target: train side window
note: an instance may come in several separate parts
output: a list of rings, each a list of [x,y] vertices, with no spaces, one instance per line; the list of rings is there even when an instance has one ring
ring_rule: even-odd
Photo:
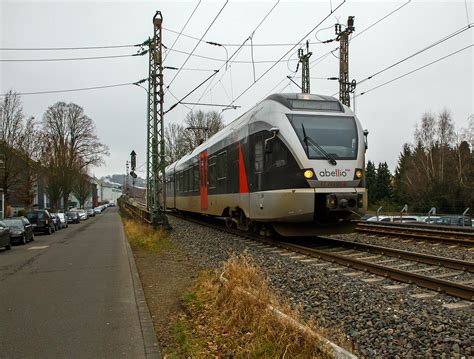
[[[213,157],[209,157],[208,168],[208,173],[209,179],[208,177],[209,183],[209,188],[216,188],[217,182],[216,156],[211,156]]]
[[[179,192],[183,192],[184,190],[184,173],[181,171],[179,174]]]
[[[255,158],[254,165],[255,171],[256,173],[263,172],[264,168],[264,157],[263,140],[261,136],[260,135],[255,144],[254,152]]]
[[[219,154],[217,160],[217,179],[220,180],[226,179],[227,175],[227,152],[225,151],[220,153]]]
[[[278,141],[274,141],[272,144],[272,153],[267,153],[265,162],[266,166],[266,170],[268,171],[274,168],[278,168],[286,166],[288,162],[288,152],[286,148],[282,142]]]
[[[195,164],[193,167],[193,191],[199,191],[200,176],[199,165],[200,164]]]

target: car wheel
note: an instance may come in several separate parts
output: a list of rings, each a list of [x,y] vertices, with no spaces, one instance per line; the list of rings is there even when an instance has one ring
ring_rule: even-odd
[[[25,245],[27,244],[27,241],[26,234],[23,234],[22,239],[22,244]]]
[[[5,247],[5,250],[11,250],[11,244],[7,244]]]
[[[48,226],[48,229],[46,233],[49,235],[52,234],[52,230],[50,226]]]

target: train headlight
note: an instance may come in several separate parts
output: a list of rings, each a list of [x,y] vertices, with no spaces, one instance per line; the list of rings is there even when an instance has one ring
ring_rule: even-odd
[[[309,169],[308,169],[304,171],[304,177],[307,179],[312,179],[314,177],[314,173],[313,170]]]
[[[356,169],[355,174],[355,178],[358,179],[362,178],[363,174],[362,170],[360,169]]]

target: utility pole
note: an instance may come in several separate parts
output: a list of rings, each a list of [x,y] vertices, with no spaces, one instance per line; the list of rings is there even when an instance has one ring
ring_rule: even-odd
[[[162,44],[162,24],[163,20],[161,12],[158,10],[153,18],[154,32],[152,49],[151,75],[151,79],[153,99],[153,126],[152,131],[153,135],[152,144],[153,196],[153,205],[151,209],[151,220],[154,227],[161,226],[167,229],[170,228],[166,214],[166,201],[165,152],[164,119],[163,107],[164,99],[163,83]],[[161,191],[161,202],[160,199],[160,189]]]
[[[354,25],[354,16],[349,16],[347,21],[347,25],[346,29],[342,32],[341,24],[335,24],[335,31],[337,36],[336,41],[340,41],[340,60],[339,91],[339,97],[341,102],[350,108],[350,94],[355,90],[356,84],[356,80],[349,81],[349,35],[355,30]]]
[[[309,64],[309,58],[311,57],[312,53],[313,52],[309,52],[309,42],[307,39],[306,44],[306,54],[304,54],[304,50],[302,48],[298,49],[298,53],[299,61],[302,65],[302,83],[301,90],[302,88],[302,93],[306,93],[309,94],[310,92],[310,85]]]

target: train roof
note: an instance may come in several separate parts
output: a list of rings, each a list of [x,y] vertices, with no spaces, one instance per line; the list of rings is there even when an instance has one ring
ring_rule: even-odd
[[[269,100],[277,102],[291,110],[298,111],[307,111],[340,112],[344,113],[344,108],[340,101],[334,97],[322,95],[314,94],[288,93],[276,93],[269,96],[229,123],[220,131],[212,136],[206,141],[197,147],[191,152],[187,154],[177,161],[167,167],[167,168],[172,167],[183,161],[195,156],[205,148],[218,141],[236,126],[238,125],[243,118],[249,115],[253,109],[264,102]]]

